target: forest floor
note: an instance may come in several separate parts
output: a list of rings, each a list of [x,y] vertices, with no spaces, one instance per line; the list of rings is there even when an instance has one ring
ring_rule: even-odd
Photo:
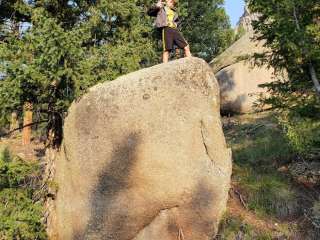
[[[45,155],[45,148],[44,143],[41,142],[37,139],[32,139],[31,144],[29,145],[23,145],[22,142],[22,138],[20,133],[17,133],[17,134],[9,138],[1,138],[0,141],[0,150],[4,148],[7,148],[12,154],[21,158],[28,161],[35,161],[41,158]]]
[[[233,155],[233,164],[232,187],[229,194],[228,209],[224,219],[221,223],[219,233],[216,239],[231,240],[311,240],[320,239],[319,234],[319,230],[313,226],[308,214],[318,199],[317,189],[315,187],[309,188],[296,181],[289,173],[290,164],[300,161],[299,157],[295,154],[287,140],[282,129],[277,123],[275,116],[270,112],[265,112],[223,118],[224,130],[228,146],[232,149]]]
[[[270,113],[260,113],[223,118],[224,130],[228,145],[233,151],[233,167],[232,186],[229,193],[228,210],[221,222],[219,232],[215,240],[313,240],[320,239],[319,230],[315,229],[306,214],[317,199],[315,187],[309,189],[293,180],[288,173],[288,164],[296,161],[297,157],[292,150],[274,116]],[[0,139],[0,149],[7,148],[15,155],[30,161],[38,160],[44,156],[45,151],[44,144],[34,138],[30,146],[23,146],[19,133],[16,137]]]

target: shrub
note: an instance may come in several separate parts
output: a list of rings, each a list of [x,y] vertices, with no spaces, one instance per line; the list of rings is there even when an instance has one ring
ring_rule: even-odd
[[[7,149],[2,149],[0,152],[0,240],[11,240],[15,239],[26,240],[39,240],[46,239],[45,227],[42,222],[42,201],[39,199],[38,190],[40,182],[40,169],[38,164],[34,163],[29,163],[17,157],[12,157]]]
[[[283,115],[279,118],[282,125],[286,131],[287,136],[292,146],[298,153],[311,155],[320,151],[320,120],[311,119],[311,118],[294,117],[290,117],[287,115]]]
[[[254,226],[247,223],[241,217],[233,216],[229,213],[227,213],[221,221],[220,224],[219,228],[219,232],[214,240],[232,240],[236,239],[251,240],[253,239],[258,240],[271,240],[272,238],[271,233],[267,230],[263,231],[259,230]]]
[[[300,210],[298,201],[297,196],[290,186],[289,182],[283,177],[276,174],[270,174],[266,175],[262,174],[257,175],[252,172],[247,177],[242,180],[242,184],[246,187],[248,204],[249,209],[253,210],[258,213],[265,215],[270,215],[282,219],[298,214]]]

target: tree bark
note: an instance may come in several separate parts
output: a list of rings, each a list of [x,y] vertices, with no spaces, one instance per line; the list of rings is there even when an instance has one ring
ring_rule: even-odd
[[[23,128],[22,139],[23,146],[24,145],[29,145],[31,142],[32,126],[31,128],[32,122],[32,114],[33,116],[32,107],[32,103],[26,102],[24,105],[24,117],[23,126],[28,126]]]
[[[15,112],[12,112],[11,116],[10,125],[10,130],[9,130],[10,132],[14,130],[15,129],[19,128],[18,116],[17,112],[13,111]]]
[[[316,91],[319,96],[320,96],[320,87],[319,78],[318,80],[317,75],[313,65],[310,61],[308,65],[309,71],[309,73],[314,85]],[[301,30],[295,6],[294,6],[293,10],[294,20],[295,18],[296,27],[298,31],[302,31]],[[304,54],[307,55],[308,55],[308,51],[305,47],[303,42],[302,44],[302,49]]]
[[[320,87],[319,78],[318,80],[317,75],[313,65],[312,64],[311,62],[309,65],[309,71],[310,75],[315,87],[317,93],[320,97]]]

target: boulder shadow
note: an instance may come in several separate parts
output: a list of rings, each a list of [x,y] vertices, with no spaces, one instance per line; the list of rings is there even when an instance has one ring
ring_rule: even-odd
[[[100,172],[97,184],[92,189],[90,203],[91,211],[91,215],[84,233],[83,234],[75,233],[73,238],[74,240],[87,239],[118,239],[122,231],[125,231],[124,227],[126,215],[125,209],[122,209],[116,218],[111,219],[111,224],[108,224],[108,228],[105,227],[106,219],[110,220],[107,215],[110,210],[112,204],[120,192],[130,188],[129,176],[132,168],[137,160],[137,156],[136,152],[140,137],[138,133],[131,133],[123,141],[116,145],[118,147],[114,149],[111,161],[105,161],[110,163],[106,165],[104,169]]]

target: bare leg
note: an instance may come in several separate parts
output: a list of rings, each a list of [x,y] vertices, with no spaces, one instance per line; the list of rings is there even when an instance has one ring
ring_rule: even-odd
[[[167,63],[169,59],[169,51],[164,51],[163,54],[163,63]]]
[[[184,48],[185,56],[188,57],[192,57],[190,50],[190,46],[188,45]]]

